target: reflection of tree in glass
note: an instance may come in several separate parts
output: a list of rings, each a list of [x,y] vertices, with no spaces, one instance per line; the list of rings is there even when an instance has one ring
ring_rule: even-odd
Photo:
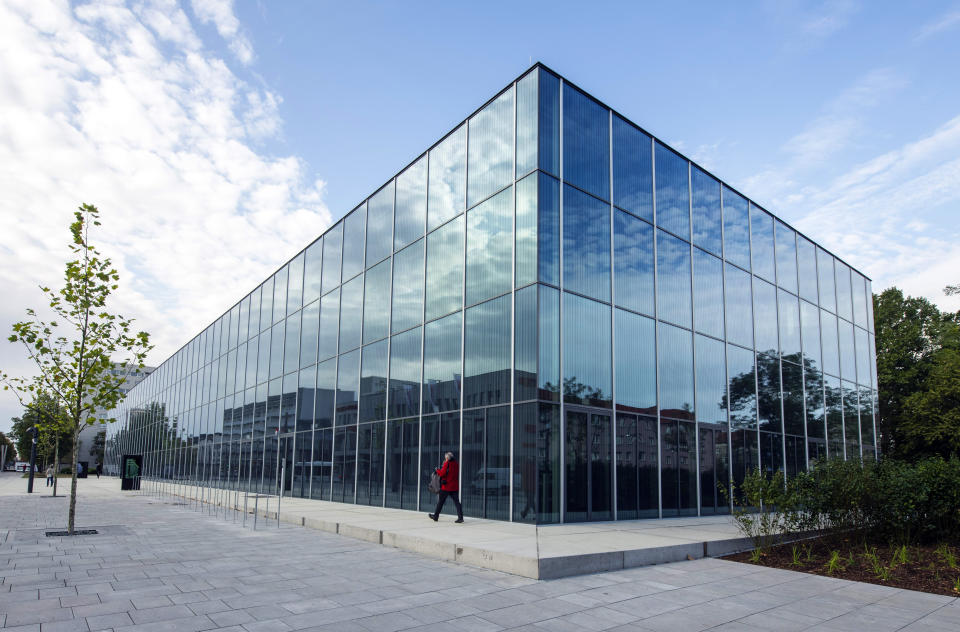
[[[564,399],[571,402],[595,405],[602,405],[610,401],[610,397],[604,394],[603,390],[580,382],[575,376],[563,379],[563,387]],[[551,382],[547,382],[542,386],[542,390],[553,393],[559,392],[559,387]]]

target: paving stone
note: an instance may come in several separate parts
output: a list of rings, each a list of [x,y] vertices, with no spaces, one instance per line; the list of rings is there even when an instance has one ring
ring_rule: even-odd
[[[132,625],[133,621],[126,612],[120,613],[94,616],[86,618],[88,628],[92,631],[128,626]]]

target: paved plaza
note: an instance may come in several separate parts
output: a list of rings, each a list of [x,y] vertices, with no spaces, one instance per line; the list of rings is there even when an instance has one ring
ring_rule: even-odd
[[[221,628],[234,632],[437,630],[440,625],[453,630],[705,630],[960,630],[960,602],[953,598],[753,566],[710,558],[543,581],[436,559],[322,531],[286,524],[259,529],[200,511],[176,498],[119,494],[117,479],[81,480],[77,526],[100,529],[101,534],[71,538],[45,537],[44,529],[64,527],[67,498],[51,498],[39,477],[35,495],[26,496],[24,480],[11,473],[0,475],[0,627],[19,632],[83,632],[101,630],[160,632],[196,632]]]

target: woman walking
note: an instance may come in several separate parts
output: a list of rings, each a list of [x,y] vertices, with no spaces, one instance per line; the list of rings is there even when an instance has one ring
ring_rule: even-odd
[[[438,502],[434,513],[428,515],[434,522],[438,521],[439,515],[448,496],[452,499],[457,510],[458,517],[455,523],[464,523],[463,517],[462,506],[459,497],[459,466],[452,452],[445,453],[445,461],[441,466],[435,470],[441,479],[441,490],[438,495]]]

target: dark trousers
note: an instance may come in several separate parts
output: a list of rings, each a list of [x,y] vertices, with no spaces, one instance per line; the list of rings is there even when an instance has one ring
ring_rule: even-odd
[[[450,497],[453,501],[455,505],[459,519],[463,518],[462,506],[459,497],[458,491],[445,491],[441,490],[438,495],[438,500],[434,514],[435,516],[439,517],[441,511],[447,498]]]
[[[53,476],[48,476],[46,482],[46,486],[53,486],[54,478]]]

